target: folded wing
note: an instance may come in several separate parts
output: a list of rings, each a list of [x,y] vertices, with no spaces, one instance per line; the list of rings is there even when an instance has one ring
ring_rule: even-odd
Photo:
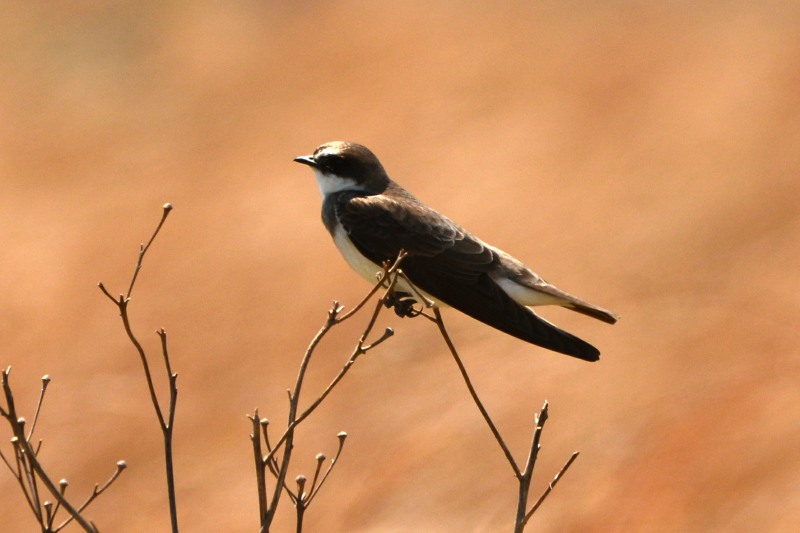
[[[353,243],[362,254],[377,264],[394,259],[402,248],[409,254],[401,266],[409,279],[422,290],[452,307],[484,323],[515,337],[554,351],[592,362],[599,358],[599,351],[588,343],[554,326],[508,296],[488,275],[495,267],[496,257],[492,250],[447,218],[429,209],[403,190],[398,190],[394,195],[402,195],[401,201],[397,201],[390,195],[367,195],[356,193],[343,193],[336,198],[335,209],[338,218]]]

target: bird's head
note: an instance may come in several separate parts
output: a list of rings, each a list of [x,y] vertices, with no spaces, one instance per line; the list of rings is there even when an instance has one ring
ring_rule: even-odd
[[[384,191],[389,183],[389,178],[379,160],[369,149],[362,145],[345,141],[334,141],[319,146],[312,155],[296,157],[294,161],[312,167],[315,171],[319,187],[323,196],[343,191],[354,191],[378,194]]]

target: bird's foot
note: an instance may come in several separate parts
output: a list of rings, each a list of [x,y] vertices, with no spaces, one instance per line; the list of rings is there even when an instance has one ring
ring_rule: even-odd
[[[384,305],[388,308],[393,308],[396,314],[401,317],[414,317],[420,314],[421,310],[414,309],[414,305],[418,303],[414,298],[412,294],[405,292],[399,292],[395,291],[388,295],[384,301]]]

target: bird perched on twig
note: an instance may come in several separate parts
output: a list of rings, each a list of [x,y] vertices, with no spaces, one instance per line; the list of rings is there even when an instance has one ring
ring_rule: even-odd
[[[337,141],[320,145],[312,155],[296,157],[294,161],[310,166],[315,172],[319,188],[323,196],[322,215],[323,222],[346,261],[358,273],[372,282],[384,262],[394,260],[402,249],[408,253],[401,266],[409,280],[437,305],[446,304],[486,324],[513,336],[542,347],[588,361],[596,361],[600,352],[593,346],[536,315],[528,306],[555,305],[564,307],[611,324],[618,320],[613,313],[569,294],[552,285],[509,254],[482,241],[443,215],[424,204],[390,178],[376,156],[367,148],[356,143]],[[395,288],[397,314],[409,313],[408,302],[414,298],[413,288],[399,280]]]

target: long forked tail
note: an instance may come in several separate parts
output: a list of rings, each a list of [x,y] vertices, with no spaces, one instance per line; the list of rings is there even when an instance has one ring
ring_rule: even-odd
[[[527,313],[524,327],[516,330],[504,330],[508,333],[521,339],[557,352],[590,362],[597,361],[600,356],[599,350],[594,346],[572,334],[561,329],[534,313],[531,309],[521,306]]]
[[[597,361],[600,356],[599,350],[587,342],[561,329],[534,313],[530,308],[520,305],[503,293],[506,300],[502,308],[452,306],[484,323],[520,339],[547,349],[590,362]]]
[[[520,339],[547,349],[587,361],[597,361],[600,355],[599,350],[585,341],[557,327],[535,314],[529,307],[516,301],[495,281],[488,274],[483,273],[465,282],[453,282],[453,275],[438,268],[431,268],[424,258],[411,257],[404,264],[404,271],[417,287],[444,303],[481,322]],[[572,305],[575,300],[560,299],[551,303],[560,305]]]
[[[479,277],[476,283],[457,286],[446,284],[431,287],[436,291],[431,291],[429,286],[422,288],[433,293],[450,306],[490,326],[520,339],[547,349],[587,361],[597,361],[600,355],[599,350],[585,341],[559,328],[535,314],[531,309],[518,303],[486,275]]]

